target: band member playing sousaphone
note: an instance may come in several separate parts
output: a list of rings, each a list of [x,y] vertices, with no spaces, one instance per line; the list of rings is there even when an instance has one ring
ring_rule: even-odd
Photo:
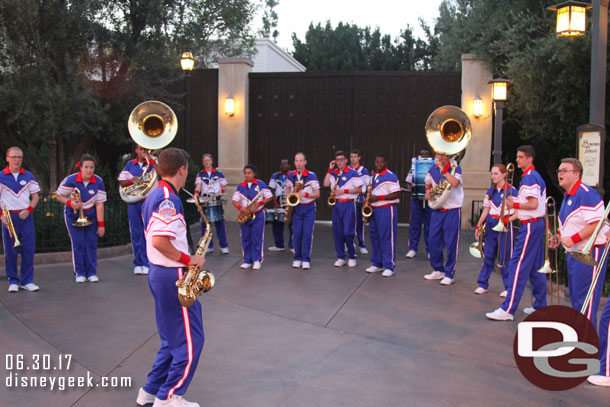
[[[506,208],[506,200],[508,196],[517,197],[518,193],[517,189],[510,185],[507,179],[507,167],[503,164],[495,164],[491,170],[491,177],[494,184],[486,193],[483,204],[484,208],[475,230],[475,239],[480,240],[481,227],[485,221],[484,256],[484,262],[478,277],[478,287],[473,291],[477,294],[485,294],[488,290],[490,277],[496,266],[500,268],[504,289],[500,296],[505,298],[510,285],[507,264],[512,255],[514,235],[512,222],[517,218],[516,210]],[[507,231],[497,231],[498,226]]]
[[[287,179],[286,189],[287,197],[295,193],[298,197],[298,203],[292,208],[293,240],[293,246],[295,252],[292,267],[297,268],[310,269],[311,255],[316,208],[316,200],[320,195],[320,187],[318,179],[315,173],[306,168],[307,163],[306,156],[300,152],[295,155],[294,160],[295,170],[290,173]]]
[[[94,174],[95,160],[91,155],[85,154],[77,165],[80,171],[66,177],[61,183],[57,190],[56,199],[64,206],[64,218],[70,236],[72,248],[72,257],[75,279],[77,283],[96,282],[100,280],[96,274],[97,266],[97,240],[105,235],[104,212],[104,203],[107,199],[105,187],[101,178]]]
[[[223,203],[224,202],[221,198],[227,184],[227,180],[220,170],[213,167],[213,155],[205,153],[202,158],[204,169],[197,174],[195,182],[195,196],[201,196],[202,205],[205,215],[210,223],[214,223],[222,254],[228,254],[229,252],[224,216]],[[205,234],[206,228],[206,224],[202,219],[201,224],[201,237]],[[213,252],[213,240],[211,240],[208,248],[208,252]]]
[[[293,249],[292,238],[293,231],[292,222],[287,221],[286,216],[286,197],[287,195],[286,190],[287,180],[289,176],[290,165],[288,159],[282,159],[280,162],[280,167],[278,172],[273,173],[269,182],[269,188],[274,191],[274,205],[272,221],[272,228],[275,245],[268,248],[269,251],[284,251],[284,224],[288,222],[289,238],[289,248]]]
[[[497,310],[486,314],[487,318],[500,321],[513,320],[528,280],[532,282],[532,288],[535,301],[533,307],[524,308],[524,313],[529,314],[540,308],[545,307],[547,303],[547,286],[545,274],[537,272],[544,265],[544,246],[546,203],[546,186],[544,181],[533,165],[536,150],[530,145],[518,147],[517,158],[517,165],[523,172],[518,195],[516,199],[508,198],[506,204],[508,208],[518,209],[518,218],[521,225],[517,234],[515,246],[509,264],[509,289],[505,300]]]
[[[263,245],[264,241],[264,228],[265,224],[264,205],[272,200],[272,195],[267,185],[261,180],[256,178],[256,166],[249,164],[244,167],[244,182],[238,185],[232,199],[233,204],[240,213],[238,220],[240,224],[241,236],[244,261],[240,267],[243,269],[252,268],[255,270],[259,270],[263,261],[264,255]]]

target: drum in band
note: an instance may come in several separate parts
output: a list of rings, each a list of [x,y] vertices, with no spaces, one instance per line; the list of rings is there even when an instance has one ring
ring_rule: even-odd
[[[415,158],[415,156],[412,160],[413,176],[413,195],[419,198],[424,199],[426,191],[425,179],[428,172],[435,164],[435,160],[432,158]]]
[[[198,197],[200,203],[203,209],[204,213],[207,218],[209,222],[214,222],[224,220],[224,209],[223,207],[226,202],[227,201],[222,199],[218,196],[207,194],[203,194]],[[194,198],[187,199],[187,203],[195,203]]]
[[[286,209],[284,208],[275,208],[273,209],[265,209],[265,219],[266,223],[279,222],[285,223],[286,213]]]

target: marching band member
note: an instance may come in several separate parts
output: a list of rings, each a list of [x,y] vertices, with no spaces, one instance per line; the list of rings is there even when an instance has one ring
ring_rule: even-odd
[[[269,188],[274,190],[274,209],[286,208],[286,185],[289,175],[290,165],[288,159],[282,159],[280,163],[280,171],[273,173],[269,183]],[[272,228],[275,244],[267,249],[271,251],[284,251],[284,222],[275,219],[272,223]],[[292,235],[293,229],[292,224],[288,224],[289,236],[289,248],[292,249]]]
[[[94,157],[84,153],[76,167],[81,168],[79,172],[68,176],[63,180],[58,188],[56,198],[64,206],[64,219],[71,239],[73,268],[76,282],[79,283],[100,281],[96,272],[97,264],[97,249],[98,237],[103,237],[105,232],[104,217],[104,203],[106,199],[106,192],[104,184],[101,178],[94,174],[95,164]],[[79,218],[79,211],[82,207],[85,216],[91,223],[85,226],[75,226],[74,222]],[[70,197],[77,188],[80,194],[80,202],[74,202]]]
[[[204,343],[204,334],[200,301],[196,300],[191,307],[183,307],[179,302],[176,281],[182,278],[188,265],[195,265],[201,268],[206,261],[203,257],[196,255],[188,256],[187,232],[182,203],[178,193],[180,189],[184,187],[188,173],[188,155],[185,151],[175,148],[167,148],[159,156],[159,168],[163,178],[159,183],[157,189],[149,194],[142,208],[147,252],[150,263],[150,270],[148,276],[149,285],[155,302],[155,317],[161,345],[145,385],[140,389],[136,402],[141,406],[154,402],[154,406],[183,407],[199,407],[198,403],[186,401],[183,397],[195,373]]]
[[[335,154],[335,159],[329,163],[329,168],[324,180],[324,186],[331,187],[331,197],[336,197],[336,203],[333,207],[332,216],[332,228],[336,251],[338,258],[334,264],[335,268],[345,265],[345,247],[347,246],[349,256],[348,267],[353,267],[357,266],[354,240],[356,224],[356,207],[354,201],[362,189],[362,181],[357,172],[347,166],[347,156],[345,152],[338,150]]]
[[[561,206],[558,216],[561,243],[567,251],[567,277],[571,304],[574,309],[581,310],[594,277],[598,271],[598,267],[585,264],[575,259],[570,253],[583,249],[605,212],[604,202],[598,192],[581,181],[583,169],[581,162],[575,158],[564,158],[561,163],[557,172],[560,186],[566,191]],[[606,262],[601,267],[600,274],[592,296],[586,306],[585,314],[592,324],[597,328],[597,312],[600,303],[606,272]],[[590,253],[598,264],[607,239],[603,233],[599,233]],[[558,240],[555,240],[550,247],[558,247]]]
[[[350,168],[356,171],[361,178],[363,184],[362,189],[362,193],[360,193],[356,199],[356,211],[357,215],[356,220],[356,232],[360,254],[367,254],[368,252],[365,242],[364,235],[364,224],[361,214],[364,201],[364,194],[371,180],[369,171],[367,169],[360,165],[361,153],[357,148],[350,151]]]
[[[409,250],[404,257],[413,259],[416,255],[421,235],[422,223],[424,230],[424,239],[426,247],[426,252],[430,258],[429,237],[430,221],[432,210],[427,204],[425,200],[415,194],[412,187],[416,183],[415,179],[414,168],[412,167],[406,179],[407,184],[407,188],[411,193],[410,212],[409,235]],[[419,154],[418,159],[431,159],[431,150],[426,147],[421,149]]]
[[[263,261],[264,253],[263,249],[265,220],[263,208],[266,203],[270,202],[273,196],[267,185],[262,181],[256,178],[256,166],[249,164],[244,167],[244,182],[238,185],[232,200],[233,205],[244,215],[254,214],[254,218],[247,221],[240,225],[244,262],[240,267],[244,269],[252,267],[255,270],[259,270]]]
[[[491,177],[494,184],[486,193],[483,204],[484,209],[476,226],[474,239],[479,240],[480,227],[486,222],[484,246],[484,261],[478,277],[478,287],[473,291],[477,294],[485,294],[488,290],[490,277],[495,267],[496,255],[498,253],[498,264],[501,264],[501,274],[505,290],[499,295],[505,298],[510,287],[507,261],[512,257],[514,237],[512,222],[517,218],[516,210],[505,208],[504,219],[500,219],[501,208],[504,197],[504,187],[508,196],[517,197],[519,192],[511,185],[506,185],[507,170],[505,164],[495,164],[491,170]],[[498,232],[492,229],[500,222],[503,222],[508,232]]]
[[[300,152],[295,155],[294,164],[296,169],[290,173],[286,182],[286,193],[289,194],[293,191],[297,182],[303,182],[303,188],[298,193],[300,200],[299,204],[292,209],[293,241],[293,247],[295,252],[292,267],[297,268],[310,269],[311,255],[316,208],[316,200],[320,195],[320,187],[318,179],[315,173],[306,169],[307,161],[305,155]]]
[[[464,197],[461,166],[456,166],[455,175],[450,174],[451,165],[448,155],[436,151],[437,165],[431,168],[425,178],[426,188],[426,200],[430,199],[430,189],[439,183],[444,178],[451,184],[450,196],[440,209],[433,210],[431,215],[429,240],[430,248],[430,263],[434,271],[423,277],[428,280],[441,280],[440,285],[450,285],[454,283],[455,270],[459,243],[459,234],[461,226],[461,209]],[[447,247],[447,262],[443,260],[443,247]]]
[[[21,166],[23,159],[23,152],[19,147],[13,146],[6,151],[6,159],[8,164],[0,174],[0,201],[4,207],[10,211],[10,216],[17,238],[22,245],[14,248],[15,240],[9,236],[8,223],[0,210],[0,220],[4,226],[2,229],[6,271],[9,282],[8,292],[18,292],[20,286],[27,291],[36,291],[40,288],[33,283],[34,271],[33,267],[35,246],[35,235],[34,220],[31,214],[38,203],[40,187],[31,172],[24,170]],[[17,259],[21,251],[21,274],[20,278],[17,269]]]
[[[144,228],[141,211],[144,200],[128,203],[128,217],[131,240],[134,253],[134,274],[139,275],[144,275],[148,274],[148,259],[146,253],[146,245],[144,235]],[[118,180],[122,188],[127,187],[144,175],[144,170],[148,173],[158,172],[158,167],[155,161],[148,156],[148,150],[138,145],[135,146],[136,159],[132,161],[128,161],[119,175]]]
[[[528,279],[531,281],[533,293],[535,300],[534,306],[524,309],[525,313],[530,314],[537,309],[546,306],[547,286],[545,274],[536,272],[542,267],[544,260],[544,245],[546,202],[546,186],[544,181],[533,165],[535,150],[533,146],[526,145],[518,147],[517,158],[517,165],[523,172],[517,199],[508,198],[506,202],[508,208],[518,209],[518,218],[521,225],[518,232],[513,252],[509,265],[509,289],[504,303],[496,310],[486,314],[487,318],[494,320],[513,320]]]
[[[227,183],[225,176],[220,171],[213,167],[213,155],[205,153],[202,158],[204,169],[197,174],[195,182],[195,195],[208,196],[219,200],[225,190]],[[224,216],[222,219],[214,221],[217,236],[219,241],[221,253],[228,254],[229,252]],[[201,237],[205,234],[206,228],[206,224],[201,220]],[[213,238],[210,242],[207,252],[213,252]],[[204,204],[204,210],[207,209]]]
[[[610,335],[610,301],[607,301],[602,312],[599,325],[599,351],[600,371],[598,375],[593,375],[588,377],[588,382],[594,385],[608,387],[610,387],[610,343],[609,339]],[[605,233],[606,241],[610,240],[610,230]],[[603,281],[600,277],[599,281],[601,281],[603,286]]]
[[[397,228],[398,221],[397,206],[401,189],[398,178],[394,173],[387,168],[387,158],[383,155],[377,155],[375,161],[376,170],[373,174],[372,194],[370,201],[373,211],[369,221],[369,230],[372,247],[371,261],[372,265],[365,270],[371,274],[383,270],[382,277],[390,277],[394,275]],[[361,217],[361,212],[356,215]]]

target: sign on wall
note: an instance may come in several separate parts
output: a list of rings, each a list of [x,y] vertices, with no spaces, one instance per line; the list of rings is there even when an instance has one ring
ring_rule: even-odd
[[[603,181],[603,176],[602,172],[603,168],[603,138],[605,137],[604,130],[601,126],[586,124],[578,128],[578,158],[581,162],[583,166],[583,172],[582,181],[586,184],[595,187],[601,186]]]

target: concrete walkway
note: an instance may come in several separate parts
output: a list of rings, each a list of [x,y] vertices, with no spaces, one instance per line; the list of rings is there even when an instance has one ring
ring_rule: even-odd
[[[445,287],[422,278],[430,269],[422,249],[414,260],[405,260],[408,228],[398,230],[397,274],[391,279],[365,273],[368,256],[361,257],[357,268],[333,268],[334,250],[329,226],[316,224],[312,268],[308,271],[291,269],[291,252],[266,253],[262,271],[240,270],[241,254],[237,224],[229,223],[230,254],[222,256],[217,250],[208,256],[206,267],[216,273],[216,287],[202,298],[206,339],[200,365],[185,397],[207,407],[328,406],[602,406],[610,399],[610,390],[585,384],[566,392],[546,392],[525,381],[515,366],[511,349],[518,322],[491,322],[483,314],[500,306],[500,277],[493,274],[490,291],[484,296],[473,295],[480,262],[468,255],[467,248],[473,237],[467,232],[462,234],[456,285]],[[5,279],[0,286],[0,350],[3,358],[0,370],[0,406],[75,406],[79,407],[134,406],[138,388],[143,385],[159,345],[154,319],[153,302],[145,277],[132,275],[131,255],[99,261],[100,283],[74,284],[70,263],[36,267],[36,283],[41,286],[40,292],[8,294]],[[27,370],[12,370],[13,376],[62,376],[92,376],[96,385],[102,376],[131,378],[131,388],[82,387],[62,390],[43,388],[7,388],[7,355],[25,354]],[[52,370],[34,372],[33,357],[50,354]],[[71,354],[71,369],[56,369],[61,354]],[[524,296],[516,320],[523,319],[522,307],[531,306],[531,294]],[[265,247],[273,245],[268,226]]]

